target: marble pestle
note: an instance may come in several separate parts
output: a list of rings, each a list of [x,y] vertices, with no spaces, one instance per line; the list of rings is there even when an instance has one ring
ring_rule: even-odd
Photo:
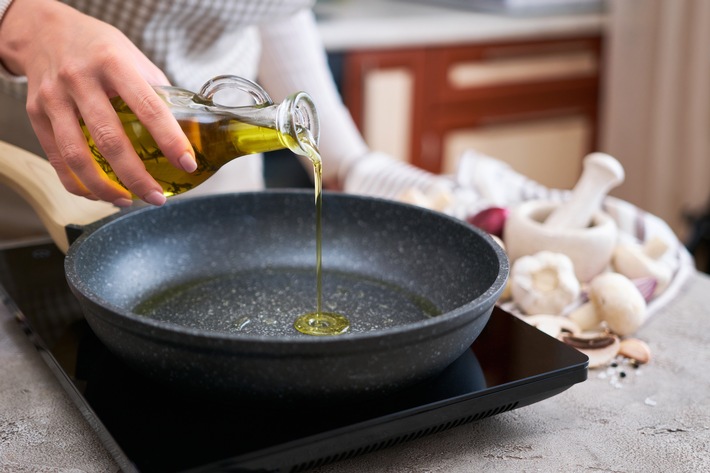
[[[605,153],[596,152],[585,156],[583,167],[583,173],[573,189],[571,198],[557,206],[545,220],[544,225],[551,228],[584,228],[589,226],[595,213],[600,210],[602,201],[610,190],[623,182],[625,176],[623,167],[616,159]]]

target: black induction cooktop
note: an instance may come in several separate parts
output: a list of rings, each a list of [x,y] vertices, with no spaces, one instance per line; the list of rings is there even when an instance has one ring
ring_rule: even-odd
[[[26,333],[123,471],[154,472],[297,472],[383,448],[519,408],[560,393],[587,378],[587,357],[496,307],[486,327],[468,351],[437,376],[415,386],[375,399],[354,399],[345,406],[325,406],[326,415],[320,415],[317,405],[264,405],[238,400],[218,401],[192,397],[137,374],[112,355],[92,333],[64,279],[63,256],[50,242],[0,249],[0,299],[13,311]]]

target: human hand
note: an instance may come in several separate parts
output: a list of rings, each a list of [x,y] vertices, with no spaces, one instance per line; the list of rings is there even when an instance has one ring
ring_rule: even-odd
[[[129,206],[132,201],[128,191],[108,178],[93,159],[79,124],[79,118],[83,118],[100,151],[129,190],[148,203],[161,206],[165,201],[160,185],[148,174],[124,132],[120,121],[108,98],[119,95],[147,128],[166,157],[173,165],[188,172],[195,171],[196,165],[192,147],[167,107],[151,86],[168,84],[167,78],[130,40],[114,27],[53,0],[14,0],[0,25],[0,59],[12,73],[26,76],[28,81],[27,111],[34,130],[48,158],[66,189],[74,194],[111,202],[119,206]]]

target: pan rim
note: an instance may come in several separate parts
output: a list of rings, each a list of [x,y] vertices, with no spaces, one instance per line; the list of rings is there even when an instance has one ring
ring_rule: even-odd
[[[396,343],[398,337],[406,338],[406,343],[421,330],[431,337],[433,332],[432,327],[440,327],[433,333],[442,334],[468,323],[486,312],[487,307],[492,308],[504,290],[509,275],[510,267],[507,255],[488,233],[464,221],[440,212],[401,202],[375,197],[324,191],[324,199],[340,198],[383,202],[387,205],[409,207],[423,214],[429,214],[471,231],[486,242],[488,247],[492,249],[498,264],[498,272],[495,279],[485,291],[477,297],[449,311],[433,317],[391,327],[363,332],[357,332],[334,336],[312,336],[299,334],[274,336],[243,333],[232,333],[199,329],[142,316],[108,301],[82,281],[72,266],[85,241],[107,229],[111,225],[131,216],[134,212],[157,211],[161,208],[143,207],[110,217],[92,225],[92,230],[84,233],[70,246],[65,259],[65,273],[71,289],[76,293],[84,307],[85,315],[87,311],[86,302],[102,310],[91,311],[91,316],[140,336],[149,330],[151,339],[159,339],[163,342],[174,342],[184,345],[189,341],[204,348],[206,342],[216,350],[220,345],[239,343],[246,347],[257,346],[261,347],[293,345],[302,348],[306,346],[320,347],[347,346],[357,347],[367,341],[379,342],[383,338],[388,338],[388,344]],[[263,190],[191,197],[190,201],[226,197],[253,196],[267,193],[271,195],[312,195],[312,191],[303,189],[267,189]],[[177,205],[183,200],[175,199],[165,205]],[[463,316],[471,313],[471,317]],[[90,324],[90,317],[86,317]]]

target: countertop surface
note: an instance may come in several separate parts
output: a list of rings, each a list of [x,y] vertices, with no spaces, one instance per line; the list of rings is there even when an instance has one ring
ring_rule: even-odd
[[[710,358],[710,310],[708,306],[710,278],[700,273],[693,275],[681,289],[677,297],[655,314],[636,335],[650,344],[654,356],[650,363],[614,382],[605,370],[590,370],[589,379],[558,395],[535,404],[370,454],[320,468],[319,473],[416,472],[433,473],[524,471],[692,472],[710,471]],[[111,472],[119,470],[105,449],[4,305],[0,304],[0,472]]]
[[[460,44],[486,41],[524,39],[539,39],[572,36],[597,35],[603,32],[606,24],[606,15],[602,12],[587,12],[529,15],[511,15],[434,5],[424,2],[397,0],[342,0],[318,3],[315,10],[318,18],[320,32],[327,50],[332,51]]]

